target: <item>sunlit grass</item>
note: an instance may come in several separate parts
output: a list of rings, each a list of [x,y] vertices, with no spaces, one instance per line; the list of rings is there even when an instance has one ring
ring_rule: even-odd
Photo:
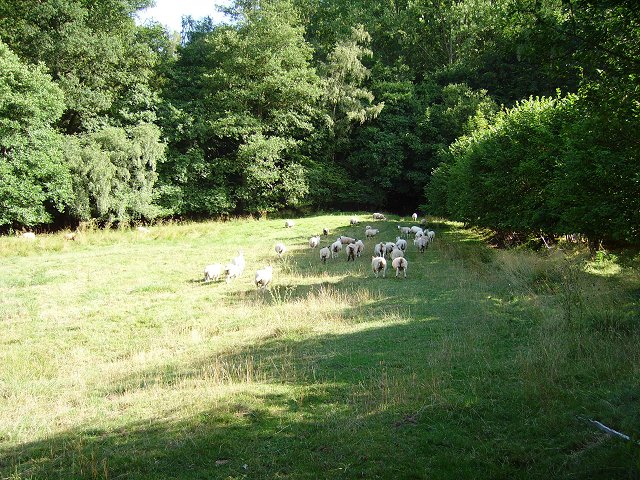
[[[0,237],[0,322],[0,478],[530,478],[561,471],[578,478],[612,478],[637,472],[637,452],[577,421],[575,416],[591,416],[633,435],[640,431],[635,399],[639,396],[638,274],[632,267],[597,276],[581,256],[490,249],[461,225],[440,221],[431,225],[437,232],[435,244],[424,254],[417,253],[410,239],[408,279],[374,278],[369,265],[375,241],[396,239],[398,219],[374,223],[361,214],[361,226],[349,227],[349,214],[301,218],[288,230],[282,220],[235,219],[231,221],[157,225],[147,234],[134,230],[80,232],[76,241],[65,241],[62,234],[39,235],[34,242]],[[347,264],[345,254],[323,266],[307,239],[327,227],[332,233],[321,240],[324,247],[342,233],[362,239],[366,223],[381,229],[380,236],[367,240],[364,256]],[[228,261],[242,249],[248,264],[243,276],[231,282],[202,282],[204,265]],[[267,264],[274,265],[274,283],[264,292],[253,285],[253,273]],[[278,240],[289,249],[281,260],[273,249]]]

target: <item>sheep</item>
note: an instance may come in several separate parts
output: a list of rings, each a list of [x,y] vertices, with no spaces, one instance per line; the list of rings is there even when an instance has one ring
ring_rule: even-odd
[[[279,258],[281,258],[284,253],[285,253],[287,249],[285,245],[281,242],[277,242],[274,248],[276,253],[278,254]]]
[[[354,243],[347,245],[346,249],[347,257],[347,261],[351,260],[355,261],[356,254],[358,248],[355,243]]]
[[[369,238],[370,238],[378,234],[379,233],[379,229],[366,229],[365,232],[366,237]]]
[[[377,213],[373,213],[372,218],[375,220],[386,220],[386,217],[381,213],[379,213],[375,212]]]
[[[427,247],[428,242],[426,237],[422,236],[424,237],[415,238],[414,243],[418,248],[421,253],[424,253]]]
[[[350,243],[355,243],[355,238],[353,238],[345,236],[340,236],[339,239],[343,245],[352,244]]]
[[[219,280],[223,272],[223,266],[218,263],[215,264],[207,265],[204,270],[204,282],[217,281]]]
[[[424,226],[425,226],[427,222],[426,218],[422,218],[420,224]]]
[[[414,234],[417,234],[419,232],[423,232],[422,228],[421,228],[417,226],[414,226],[410,227],[410,232]]]
[[[415,233],[415,239],[420,238],[425,236],[425,235],[423,231],[419,231]]]
[[[224,272],[226,276],[226,283],[229,283],[231,280],[240,276],[244,268],[239,266],[233,263],[228,263],[224,268]]]
[[[359,221],[358,217],[351,217],[350,221],[350,225],[356,225],[356,227],[359,223]]]
[[[374,248],[374,252],[377,258],[378,257],[383,257],[385,252],[385,246],[384,242],[382,242],[380,243],[375,245]]]
[[[293,220],[286,220],[285,223],[285,228],[290,228],[294,227],[295,224]]]
[[[150,233],[150,230],[147,228],[143,226],[139,226],[135,229],[139,232],[143,234],[147,234]]]
[[[396,247],[404,252],[405,250],[406,252],[407,244],[406,240],[399,237],[397,237],[396,240]]]
[[[242,273],[245,267],[245,261],[244,257],[243,252],[242,250],[238,250],[238,255],[231,260],[231,263],[239,267],[239,273]]]
[[[385,247],[385,255],[387,255],[391,254],[391,253],[396,246],[395,243],[391,242],[386,242]]]
[[[372,229],[372,226],[368,225],[365,227],[365,231],[369,229]]]
[[[256,271],[255,278],[255,283],[257,288],[261,288],[263,289],[267,287],[271,283],[272,279],[273,271],[273,267],[270,265],[261,269]]]
[[[309,247],[311,248],[315,248],[319,246],[320,242],[320,237],[319,235],[317,236],[310,237],[309,242]]]
[[[397,278],[401,270],[403,272],[404,276],[405,279],[407,275],[407,268],[408,264],[407,260],[403,257],[398,257],[393,259],[392,263],[392,267],[396,270],[396,278]]]
[[[76,240],[77,232],[69,232],[64,235],[64,240],[69,241],[74,241]]]
[[[412,219],[414,222],[417,221],[418,215],[417,213],[413,213],[412,215]]]
[[[35,240],[36,238],[36,237],[35,233],[31,232],[22,232],[24,233],[20,234],[20,238],[22,238],[28,240]]]
[[[404,252],[401,250],[397,248],[394,248],[391,253],[390,258],[393,260],[399,257],[403,257],[404,256]]]
[[[323,263],[326,263],[327,260],[331,254],[329,247],[324,247],[320,249],[320,258]]]
[[[386,275],[386,271],[387,263],[384,257],[380,257],[372,256],[372,269],[377,279],[379,271],[382,271],[382,275],[384,279]]]
[[[398,229],[400,230],[401,234],[408,238],[408,236],[411,231],[410,227],[407,227],[398,225]]]
[[[355,244],[357,249],[356,252],[356,256],[359,258],[364,250],[364,243],[360,240],[356,240]]]
[[[329,230],[327,228],[323,228],[323,236],[328,236],[329,234]]]
[[[430,244],[435,238],[435,232],[431,230],[427,230],[425,234],[426,237]]]
[[[338,252],[342,249],[342,243],[339,237],[331,246],[330,248],[331,252],[331,258],[334,258],[338,256]]]

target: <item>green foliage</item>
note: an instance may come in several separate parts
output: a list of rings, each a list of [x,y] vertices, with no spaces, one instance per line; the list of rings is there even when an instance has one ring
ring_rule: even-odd
[[[62,92],[51,80],[42,66],[31,67],[24,64],[0,41],[0,226],[32,226],[52,222],[54,213],[63,211],[71,193],[69,172],[63,160],[62,149],[63,138],[50,126],[62,113],[64,104]]]

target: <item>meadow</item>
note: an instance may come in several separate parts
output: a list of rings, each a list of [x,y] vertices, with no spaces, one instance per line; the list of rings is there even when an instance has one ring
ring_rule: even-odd
[[[0,237],[0,479],[390,479],[639,478],[640,472],[640,371],[640,256],[601,254],[594,257],[574,245],[552,251],[498,250],[488,247],[480,234],[455,223],[429,218],[437,239],[423,255],[408,242],[408,278],[374,278],[370,265],[375,241],[396,239],[398,218],[374,222],[362,212],[360,226],[349,226],[350,213],[296,218],[294,228],[284,228],[284,219],[235,219],[231,221],[155,225],[147,235],[135,230],[86,230],[74,241],[64,241],[62,234],[40,235],[32,242],[12,237]],[[367,223],[382,232],[366,242],[363,256],[347,264],[345,253],[322,265],[317,250],[308,248],[308,238],[328,227],[331,233],[320,242],[325,247],[341,234],[362,238]],[[229,283],[202,281],[204,265],[229,260],[242,248],[248,265],[241,277]],[[267,291],[255,289],[254,270],[272,263],[275,281]],[[630,435],[633,441],[624,441],[595,428],[590,418]],[[279,260],[272,246],[282,240],[290,249]]]

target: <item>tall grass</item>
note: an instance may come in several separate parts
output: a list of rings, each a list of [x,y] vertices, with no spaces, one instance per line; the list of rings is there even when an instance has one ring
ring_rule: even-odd
[[[408,279],[374,278],[369,265],[375,241],[395,239],[398,221],[366,222],[382,230],[378,237],[367,241],[363,257],[347,264],[345,255],[324,265],[306,243],[309,236],[330,228],[321,245],[329,244],[340,234],[363,237],[364,227],[349,227],[350,214],[299,218],[291,230],[280,220],[236,219],[232,221],[158,225],[147,235],[134,230],[81,232],[76,242],[64,241],[61,235],[40,235],[35,242],[0,237],[0,323],[0,479],[153,478],[627,478],[638,475],[638,449],[593,428],[579,418],[593,418],[633,436],[640,432],[639,276],[636,264],[621,265],[613,255],[592,260],[583,253],[502,251],[486,248],[480,236],[457,224],[432,220],[437,239],[424,255],[417,252],[410,241]],[[242,248],[248,267],[239,280],[204,284],[201,274],[206,263],[227,261]],[[274,264],[274,284],[265,292],[253,286],[253,271]],[[290,249],[280,260],[272,247],[282,240]]]

